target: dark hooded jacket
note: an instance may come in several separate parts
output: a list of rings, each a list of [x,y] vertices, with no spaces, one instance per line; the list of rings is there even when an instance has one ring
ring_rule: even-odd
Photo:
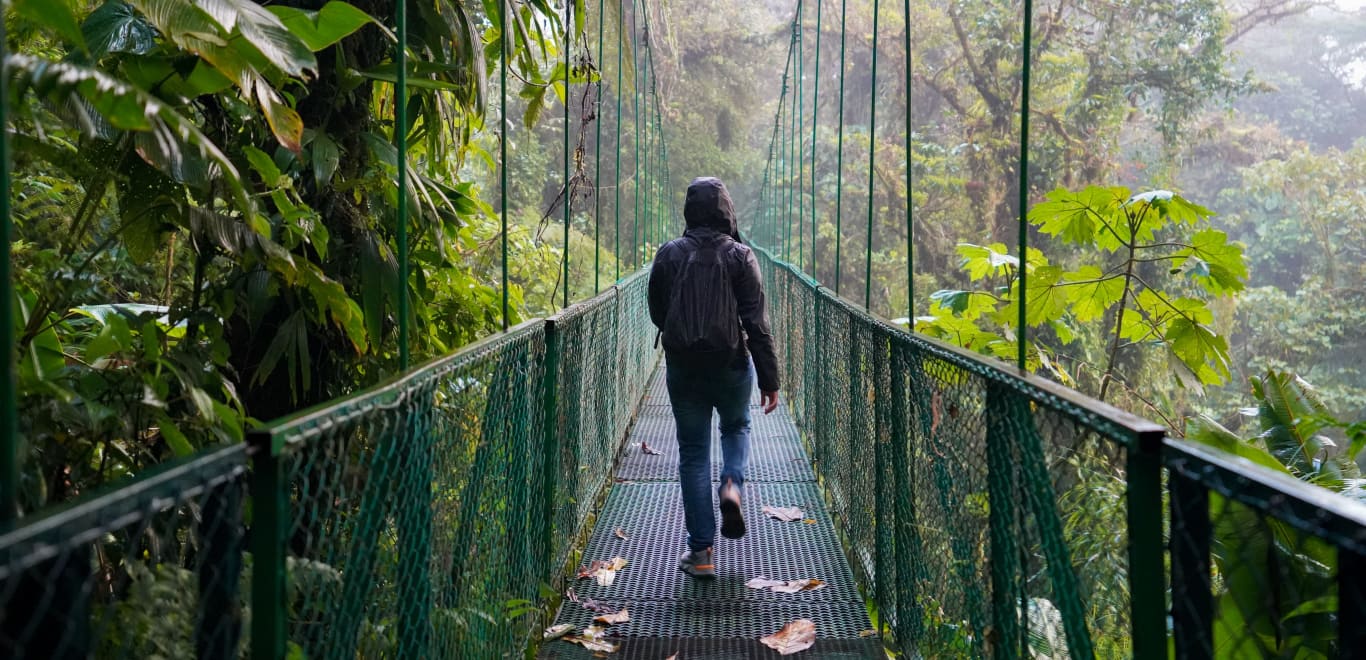
[[[684,208],[686,227],[683,237],[668,242],[658,250],[651,272],[649,284],[649,306],[652,322],[662,330],[666,324],[676,276],[692,254],[705,247],[714,247],[728,266],[727,274],[733,290],[717,295],[734,295],[738,317],[735,321],[742,327],[744,338],[731,359],[731,366],[743,369],[752,353],[758,385],[763,392],[776,391],[779,387],[779,374],[773,339],[766,316],[762,279],[757,260],[751,249],[741,242],[732,201],[723,183],[713,177],[699,177],[688,187]],[[666,353],[671,362],[688,358],[666,348]]]

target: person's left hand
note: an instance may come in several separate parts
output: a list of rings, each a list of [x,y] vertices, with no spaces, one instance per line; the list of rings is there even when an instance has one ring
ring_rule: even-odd
[[[777,391],[767,391],[765,392],[761,392],[761,399],[762,411],[765,415],[769,414],[775,410],[779,403]]]

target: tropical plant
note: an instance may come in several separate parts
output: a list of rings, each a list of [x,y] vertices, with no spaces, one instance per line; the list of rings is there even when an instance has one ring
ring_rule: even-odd
[[[1216,655],[1221,658],[1286,657],[1328,658],[1337,656],[1336,592],[1337,554],[1332,545],[1212,492],[1210,517],[1213,523],[1213,554],[1218,571],[1217,612],[1214,643]],[[1215,447],[1253,463],[1365,502],[1366,488],[1357,460],[1366,446],[1366,421],[1344,422],[1333,417],[1312,386],[1292,373],[1270,371],[1250,380],[1256,405],[1243,411],[1256,422],[1249,437],[1240,436],[1204,415],[1190,419],[1185,432],[1187,439]]]
[[[1094,386],[1094,394],[1104,400],[1112,383],[1136,385],[1121,372],[1125,349],[1159,348],[1170,357],[1172,371],[1183,385],[1196,389],[1223,381],[1229,377],[1228,343],[1216,330],[1209,300],[1239,292],[1248,273],[1240,245],[1229,242],[1226,233],[1208,226],[1212,212],[1166,190],[1134,194],[1124,187],[1090,187],[1077,192],[1057,189],[1028,213],[1028,222],[1041,233],[1082,249],[1072,268],[1050,261],[1041,250],[1031,247],[1024,266],[1028,271],[1024,324],[1037,331],[1027,357],[1035,368],[1042,367],[1065,382]],[[1013,336],[1020,319],[1019,259],[998,243],[984,246],[963,243],[958,248],[964,270],[984,287],[974,290],[941,290],[932,295],[930,315],[915,319],[915,330],[1004,359],[1015,359],[1019,347]],[[1096,380],[1085,383],[1073,377],[1073,369],[1051,356],[1083,336],[1105,341]]]

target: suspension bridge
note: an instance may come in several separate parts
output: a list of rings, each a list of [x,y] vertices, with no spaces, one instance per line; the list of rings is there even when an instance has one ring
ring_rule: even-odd
[[[744,500],[751,531],[745,538],[717,544],[717,580],[696,582],[676,569],[684,538],[673,425],[645,300],[650,250],[680,230],[678,191],[671,176],[647,17],[634,24],[638,3],[618,3],[617,66],[596,81],[598,112],[634,113],[634,152],[615,151],[614,253],[625,270],[585,301],[570,301],[569,257],[563,257],[559,313],[514,325],[508,311],[506,263],[502,278],[504,331],[425,364],[407,365],[407,306],[401,306],[402,373],[384,383],[250,430],[247,442],[208,449],[62,507],[7,521],[0,539],[0,656],[22,658],[159,656],[168,648],[192,649],[199,658],[500,658],[535,652],[541,658],[774,658],[784,642],[810,658],[951,657],[1011,658],[1238,657],[1263,635],[1315,635],[1338,658],[1366,654],[1366,507],[1229,455],[1166,436],[1167,429],[1025,371],[1026,333],[1018,332],[1018,364],[1005,363],[915,333],[870,312],[871,274],[853,297],[815,277],[817,261],[849,259],[841,224],[824,244],[818,232],[814,173],[821,20],[831,20],[832,4],[798,1],[764,180],[745,232],[758,247],[784,380],[783,405],[772,416],[754,415],[753,456]],[[1325,593],[1303,612],[1283,612],[1272,602],[1236,602],[1239,578],[1273,583],[1284,575],[1251,573],[1270,549],[1233,549],[1217,541],[1239,520],[1275,529],[1277,541],[1319,558]],[[569,104],[564,103],[564,245],[568,245],[573,198]],[[136,602],[170,603],[170,614],[139,629],[118,626]],[[1024,66],[1019,175],[1028,173],[1028,67]],[[844,11],[841,26],[839,152],[844,150]],[[623,156],[636,166],[631,204],[621,203]],[[1025,1],[1020,48],[1029,63],[1032,5]],[[1109,533],[1090,537],[1070,523],[1089,514]],[[756,587],[755,581],[818,580],[790,590]],[[874,35],[871,108],[876,112],[880,81]],[[604,7],[598,4],[598,59],[603,60]],[[812,19],[817,45],[806,51],[804,24]],[[1025,255],[1028,235],[1021,210],[1018,251]],[[810,97],[804,88],[807,61],[816,69]],[[398,167],[400,218],[408,184]],[[867,189],[875,187],[875,155],[870,152]],[[800,508],[796,516],[771,515],[766,508]],[[865,235],[871,245],[874,205],[869,203]],[[503,251],[506,262],[507,203],[503,197]],[[397,90],[403,94],[405,66],[400,56]],[[500,100],[506,117],[505,57]],[[400,266],[408,249],[400,228]]]

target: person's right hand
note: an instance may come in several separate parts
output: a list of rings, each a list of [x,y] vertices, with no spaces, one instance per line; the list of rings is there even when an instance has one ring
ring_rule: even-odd
[[[761,398],[762,412],[766,415],[774,411],[778,405],[778,391],[766,391],[761,393]]]

